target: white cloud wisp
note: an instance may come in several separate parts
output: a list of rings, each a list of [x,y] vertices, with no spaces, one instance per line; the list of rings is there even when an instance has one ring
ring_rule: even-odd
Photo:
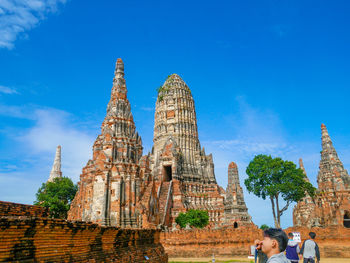
[[[11,133],[7,133],[5,139],[11,141],[11,149],[7,149],[11,154],[10,158],[4,155],[0,162],[2,169],[0,169],[0,181],[3,190],[0,193],[0,200],[12,201],[26,203],[31,203],[35,198],[35,193],[42,183],[47,181],[53,163],[56,147],[62,145],[62,170],[63,176],[69,177],[75,182],[79,181],[79,176],[83,167],[91,157],[92,153],[92,147],[95,137],[94,131],[83,129],[74,116],[64,111],[50,108],[42,109],[37,108],[27,114],[31,116],[30,120],[26,115],[16,115],[11,117],[26,119],[32,122],[32,126],[23,130],[14,131],[11,127]],[[13,156],[20,157],[14,159]],[[19,106],[17,110],[21,111]]]
[[[39,24],[41,20],[45,19],[48,14],[56,12],[58,5],[66,3],[66,0],[0,0],[0,48],[13,49],[15,41],[20,34],[35,27]]]
[[[13,88],[8,87],[0,85],[0,93],[7,94],[18,94],[17,90]]]

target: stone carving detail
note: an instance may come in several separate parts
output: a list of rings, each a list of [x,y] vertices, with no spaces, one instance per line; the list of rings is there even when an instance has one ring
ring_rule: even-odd
[[[314,199],[307,195],[295,207],[293,213],[293,221],[295,226],[305,226],[310,227],[319,226],[323,227],[335,225],[350,227],[350,177],[339,158],[328,133],[326,126],[322,123],[321,127],[322,135],[322,145],[321,158],[317,180],[318,186],[317,193]],[[300,167],[303,169],[302,161]]]
[[[79,190],[72,203],[68,218],[72,220],[92,221],[101,224],[125,227],[149,227],[174,230],[173,224],[177,215],[190,209],[199,209],[208,211],[211,223],[219,226],[241,222],[252,224],[244,202],[242,189],[239,184],[238,174],[232,179],[229,188],[231,197],[225,203],[226,193],[216,182],[212,155],[206,155],[199,142],[194,101],[190,90],[183,80],[176,74],[169,76],[159,91],[156,103],[153,146],[152,152],[142,157],[142,141],[136,130],[129,104],[124,76],[124,63],[118,58],[113,83],[111,99],[107,107],[107,113],[101,129],[101,133],[97,138],[93,147],[93,157],[84,168],[80,177]],[[225,205],[230,214],[226,220]]]
[[[62,177],[61,166],[61,146],[57,146],[55,156],[54,162],[50,174],[49,178],[47,182],[54,182],[52,181],[56,178],[60,178]]]

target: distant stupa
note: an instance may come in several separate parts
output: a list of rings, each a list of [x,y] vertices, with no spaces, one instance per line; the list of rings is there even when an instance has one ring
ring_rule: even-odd
[[[54,162],[51,170],[49,178],[47,182],[53,182],[55,178],[60,178],[62,177],[61,166],[61,145],[57,146],[56,151]]]

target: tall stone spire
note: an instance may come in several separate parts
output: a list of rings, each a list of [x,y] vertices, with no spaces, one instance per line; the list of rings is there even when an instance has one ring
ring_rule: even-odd
[[[299,161],[299,168],[302,169],[305,176],[305,181],[310,182],[309,177],[308,179],[307,175],[303,162],[302,158],[300,158]]]
[[[298,202],[293,211],[293,218],[294,226],[320,227],[334,226],[336,225],[341,226],[350,227],[347,223],[348,213],[350,210],[350,177],[339,158],[328,133],[326,126],[322,123],[321,127],[322,135],[322,146],[321,157],[317,179],[318,185],[317,194],[312,198],[308,195]]]
[[[321,160],[319,166],[319,171],[317,179],[319,190],[342,190],[350,188],[350,178],[347,170],[345,170],[343,165],[339,158],[328,133],[326,126],[323,123],[321,126],[322,135],[321,140],[322,138],[322,143]]]
[[[228,167],[228,181],[227,192],[230,189],[240,187],[239,177],[238,172],[238,168],[236,163],[232,162],[231,162]],[[241,192],[243,193],[242,190]]]
[[[127,93],[126,82],[124,78],[124,63],[119,57],[116,63],[110,100],[107,106],[107,112],[101,128],[101,133],[97,138],[93,146],[93,159],[88,162],[80,177],[79,190],[72,203],[68,216],[69,219],[76,220],[90,221],[106,225],[110,225],[124,227],[135,227],[140,226],[140,221],[135,209],[137,194],[140,193],[140,170],[139,161],[142,155],[142,143],[141,138],[137,133],[131,110],[130,104],[127,98]]]
[[[316,222],[314,217],[313,219],[313,215],[315,208],[315,204],[313,200],[310,195],[306,192],[305,193],[305,197],[302,198],[293,209],[293,222],[295,226],[308,226],[306,227],[318,226],[317,223],[317,219]],[[304,174],[305,175],[304,180],[310,183],[310,181],[307,176],[306,171],[304,167],[302,158],[300,158],[299,161],[299,168],[303,170]]]
[[[231,162],[228,167],[228,185],[226,190],[225,207],[225,224],[235,225],[250,224],[251,222],[251,218],[248,213],[248,210],[245,203],[243,194],[243,190],[240,185],[237,163]]]
[[[47,182],[54,182],[52,181],[56,178],[60,178],[62,177],[61,166],[61,146],[57,146],[56,151],[54,162],[51,170],[49,178]]]

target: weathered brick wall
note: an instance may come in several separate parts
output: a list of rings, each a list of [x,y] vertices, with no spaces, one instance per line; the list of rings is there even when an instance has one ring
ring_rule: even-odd
[[[162,232],[160,236],[160,241],[169,257],[210,257],[213,253],[217,256],[228,256],[247,255],[250,245],[254,244],[254,240],[262,238],[262,231],[255,227],[242,227],[237,229],[231,228],[214,229],[192,230],[182,230],[171,232]]]
[[[247,256],[250,245],[253,245],[255,239],[263,239],[263,233],[261,229],[246,227],[242,227],[235,229],[230,228],[213,230],[212,229],[194,230],[182,230],[171,232],[163,232],[160,236],[160,241],[163,245],[169,257],[210,257],[213,253],[217,256]],[[350,229],[341,227],[314,228],[310,229],[305,227],[298,227],[285,229],[285,233],[294,232],[301,232],[302,241],[308,238],[308,233],[312,231],[317,235],[315,240],[318,244],[320,249],[321,258],[350,258]]]
[[[49,209],[38,206],[20,204],[8,202],[0,201],[0,217],[5,216],[17,216],[38,217],[47,217],[49,214]]]
[[[113,227],[101,227],[96,224],[79,222],[70,222],[65,220],[38,218],[28,218],[0,217],[0,262],[110,262],[146,262],[145,255],[149,258],[149,262],[167,262],[167,257],[162,246],[159,241],[159,232],[155,230],[143,230],[121,229]]]
[[[285,230],[286,233],[293,232],[300,232],[302,240],[303,241],[309,238],[308,233],[312,231],[316,233],[316,238],[315,240],[319,246],[320,249],[321,259],[322,262],[322,257],[350,258],[350,229],[339,226],[333,226],[335,227],[319,228],[295,227],[292,227]]]
[[[146,262],[145,256],[149,257],[149,262],[167,262],[167,257],[162,246],[159,241],[160,232],[153,230],[141,230],[121,229],[113,227],[101,227],[96,224],[80,222],[72,222],[64,220],[47,218],[49,210],[38,206],[26,205],[0,201],[0,262],[88,262]]]

